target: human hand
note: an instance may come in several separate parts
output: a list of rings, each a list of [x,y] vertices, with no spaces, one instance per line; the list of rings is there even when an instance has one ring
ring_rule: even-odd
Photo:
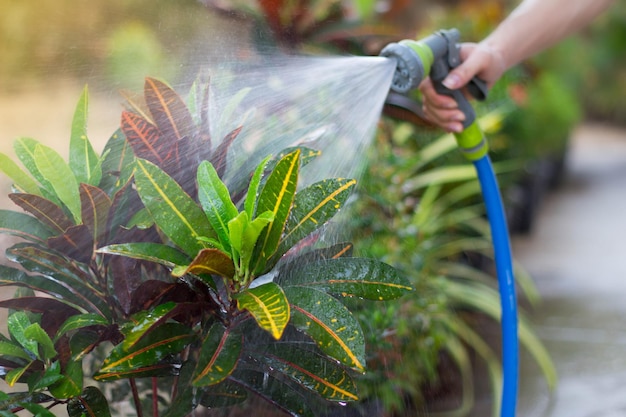
[[[448,88],[454,90],[464,87],[473,77],[477,76],[486,82],[489,88],[500,78],[507,68],[502,56],[498,51],[484,43],[477,44],[471,43],[463,43],[460,49],[462,64],[451,71],[442,83]],[[423,111],[428,120],[438,125],[448,132],[461,132],[463,128],[462,123],[465,118],[457,103],[453,98],[436,92],[430,78],[426,78],[419,87],[423,95]]]

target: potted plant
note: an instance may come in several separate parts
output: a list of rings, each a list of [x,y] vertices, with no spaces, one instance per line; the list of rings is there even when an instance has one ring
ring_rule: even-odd
[[[15,152],[25,170],[5,155],[0,155],[0,169],[12,179],[15,191],[8,197],[25,212],[0,210],[0,230],[20,238],[7,252],[7,259],[17,265],[0,265],[0,285],[19,287],[15,298],[0,301],[0,307],[9,308],[8,334],[0,336],[0,362],[3,378],[14,390],[0,394],[0,416],[12,416],[22,408],[37,416],[53,416],[55,406],[66,406],[69,416],[113,416],[112,387],[121,383],[137,416],[186,416],[198,407],[226,407],[243,403],[249,395],[259,397],[294,416],[309,416],[330,403],[356,400],[358,395],[353,377],[366,371],[365,341],[360,325],[343,301],[348,297],[381,300],[395,299],[412,290],[409,283],[391,267],[376,260],[352,257],[350,243],[319,246],[316,236],[345,203],[355,180],[330,178],[299,189],[298,172],[320,152],[298,146],[264,158],[242,189],[229,189],[221,179],[228,170],[226,156],[240,129],[233,130],[216,146],[212,144],[207,113],[209,84],[195,83],[186,102],[167,83],[147,77],[144,90],[145,104],[123,112],[121,125],[98,156],[87,138],[87,89],[80,97],[72,123],[68,163],[52,149],[32,139],[22,138],[15,142]]]

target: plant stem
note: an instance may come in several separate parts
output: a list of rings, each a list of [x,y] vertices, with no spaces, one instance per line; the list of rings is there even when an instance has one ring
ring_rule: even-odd
[[[143,417],[143,413],[140,400],[138,391],[135,379],[130,377],[129,381],[130,383],[136,410],[137,412],[137,417]]]
[[[158,381],[156,377],[152,377],[152,395],[153,415],[154,417],[158,417],[158,384],[157,386]]]

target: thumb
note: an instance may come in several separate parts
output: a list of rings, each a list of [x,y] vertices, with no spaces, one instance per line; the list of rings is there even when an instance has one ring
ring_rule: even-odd
[[[472,47],[468,52],[468,48],[464,51],[467,55],[465,60],[459,66],[452,70],[442,82],[443,85],[448,88],[453,90],[461,88],[467,84],[476,75],[483,70],[484,63],[480,54],[476,53],[476,49]]]

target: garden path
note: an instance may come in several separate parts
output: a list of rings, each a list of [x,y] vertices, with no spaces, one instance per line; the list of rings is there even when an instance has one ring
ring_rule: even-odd
[[[542,303],[531,314],[536,331],[551,353],[559,374],[559,383],[555,392],[549,394],[539,372],[528,356],[522,356],[519,417],[626,417],[626,243],[626,131],[600,125],[582,125],[574,134],[568,161],[568,169],[563,187],[548,197],[540,211],[535,228],[529,236],[514,237],[514,256],[533,275],[542,297]]]

